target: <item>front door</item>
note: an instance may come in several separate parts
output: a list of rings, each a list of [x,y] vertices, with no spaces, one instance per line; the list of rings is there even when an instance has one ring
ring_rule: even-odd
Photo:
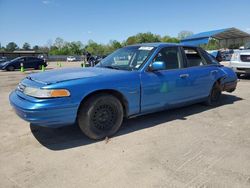
[[[148,70],[141,73],[141,112],[145,113],[162,109],[165,109],[178,104],[185,102],[190,97],[186,94],[188,89],[189,91],[188,75],[183,63],[182,53],[179,47],[165,47],[158,52],[151,64],[155,61],[159,61],[164,62],[165,66],[165,70],[154,71],[150,71],[150,65]]]

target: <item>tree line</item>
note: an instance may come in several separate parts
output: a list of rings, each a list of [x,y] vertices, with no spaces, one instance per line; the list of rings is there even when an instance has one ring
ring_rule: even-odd
[[[40,46],[36,45],[32,47],[29,43],[25,42],[21,48],[14,42],[10,42],[4,47],[0,47],[0,51],[12,52],[16,50],[33,50],[39,53],[47,53],[51,55],[81,55],[87,51],[93,55],[106,55],[111,53],[115,50],[124,46],[139,43],[162,42],[175,43],[179,43],[181,39],[182,39],[193,34],[192,32],[188,31],[181,31],[178,35],[178,37],[162,36],[150,32],[144,33],[139,33],[135,35],[129,37],[124,41],[120,42],[116,40],[112,40],[107,44],[101,44],[96,42],[90,39],[86,45],[79,41],[69,42],[66,41],[61,38],[56,38],[54,42],[45,46]],[[213,45],[214,48],[214,42]]]

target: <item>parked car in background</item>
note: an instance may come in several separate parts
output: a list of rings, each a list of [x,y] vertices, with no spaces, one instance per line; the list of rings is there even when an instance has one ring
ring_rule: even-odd
[[[208,51],[208,53],[209,53],[215,57],[217,61],[221,62],[222,61],[230,61],[232,55],[234,50],[230,49],[226,50],[216,50]]]
[[[0,57],[0,63],[6,62],[7,61],[7,57]]]
[[[82,131],[89,137],[93,139],[99,139],[111,136],[118,131],[124,118],[130,118],[145,114],[188,105],[200,102],[204,102],[208,105],[218,105],[222,91],[232,92],[236,89],[237,81],[237,77],[234,71],[230,68],[222,66],[201,48],[192,46],[184,46],[180,44],[162,43],[149,43],[129,46],[119,49],[104,59],[94,67],[84,68],[76,68],[46,71],[42,73],[31,74],[21,81],[16,90],[11,93],[9,98],[10,102],[18,116],[29,122],[33,125],[51,127],[59,127],[73,124],[77,122]]]
[[[45,60],[35,57],[19,57],[12,60],[8,61],[5,62],[0,64],[0,70],[15,71],[13,70],[19,69],[21,68],[21,64],[22,64],[24,68],[28,68],[41,69],[43,64],[44,68],[45,67],[47,66],[47,62]]]
[[[72,62],[77,60],[76,57],[72,56],[68,56],[67,58],[67,62]]]
[[[241,74],[250,74],[250,50],[238,50],[233,53],[230,63],[230,67],[236,72],[238,77],[240,77]]]

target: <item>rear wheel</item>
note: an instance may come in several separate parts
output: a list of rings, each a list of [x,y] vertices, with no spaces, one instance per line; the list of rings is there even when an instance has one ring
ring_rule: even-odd
[[[41,70],[42,69],[42,65],[41,64],[35,67],[36,70]]]
[[[214,106],[218,105],[220,100],[221,95],[222,91],[221,93],[221,88],[219,82],[216,82],[213,86],[211,90],[210,94],[206,102],[207,105],[210,106]]]
[[[111,95],[105,94],[99,94],[91,97],[85,102],[81,105],[79,110],[78,117],[78,125],[85,135],[92,139],[100,139],[111,136],[118,131],[122,123],[123,117],[123,108],[121,102],[115,97]]]
[[[15,67],[13,66],[8,66],[7,69],[7,71],[14,71],[15,69]]]

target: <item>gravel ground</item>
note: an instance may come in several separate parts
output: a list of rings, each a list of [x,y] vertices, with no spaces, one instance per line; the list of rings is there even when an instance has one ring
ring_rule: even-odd
[[[23,73],[17,72],[0,72],[0,187],[6,188],[13,187],[123,187],[250,187],[250,78],[241,79],[235,92],[231,94],[224,93],[221,101],[221,105],[215,108],[211,108],[198,104],[174,110],[161,112],[128,120],[126,120],[118,134],[110,139],[96,142],[85,137],[76,126],[72,126],[56,129],[33,127],[16,116],[8,102],[8,95],[16,86],[21,79],[31,71]],[[61,67],[80,67],[80,62],[68,63],[64,62]],[[50,63],[48,69],[60,67],[54,63]]]

